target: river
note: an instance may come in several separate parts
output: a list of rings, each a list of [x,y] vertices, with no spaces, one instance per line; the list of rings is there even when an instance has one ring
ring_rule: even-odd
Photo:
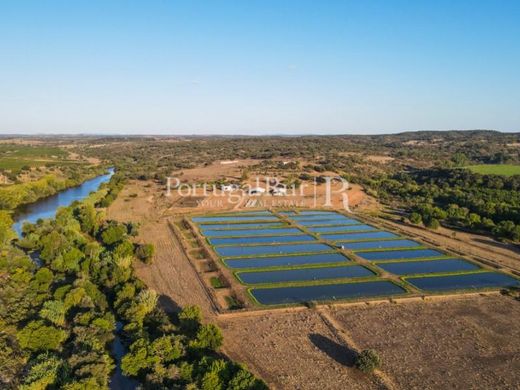
[[[14,223],[13,228],[20,237],[23,223],[27,222],[34,223],[39,219],[54,218],[59,207],[67,207],[75,201],[80,201],[86,198],[90,193],[98,190],[101,184],[108,182],[114,173],[114,169],[110,168],[108,173],[86,181],[79,185],[62,191],[56,194],[39,200],[33,203],[20,207],[16,212],[14,216]]]
[[[66,207],[70,205],[75,201],[80,201],[86,198],[92,192],[97,191],[102,184],[108,182],[114,173],[114,169],[110,168],[107,174],[101,175],[86,181],[79,185],[62,191],[56,194],[39,200],[33,203],[24,206],[17,210],[14,216],[14,223],[13,228],[20,237],[21,235],[22,227],[25,222],[35,223],[39,219],[54,218],[59,207]],[[136,381],[123,375],[120,366],[122,357],[126,352],[125,347],[117,333],[112,344],[112,353],[115,360],[116,366],[111,378],[110,388],[113,390],[120,390],[135,389],[138,384]],[[117,332],[119,332],[121,327],[121,323],[117,323]],[[34,260],[39,261],[36,257]]]

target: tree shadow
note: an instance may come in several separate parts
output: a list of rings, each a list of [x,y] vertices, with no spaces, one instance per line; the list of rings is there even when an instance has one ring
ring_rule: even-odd
[[[171,316],[176,314],[181,311],[181,307],[173,300],[169,296],[162,294],[158,297],[158,303],[161,308],[165,311],[167,315],[171,317]]]
[[[310,341],[319,349],[337,362],[348,367],[352,367],[354,363],[357,353],[353,350],[345,346],[334,341],[329,338],[317,333],[313,333],[309,335]]]

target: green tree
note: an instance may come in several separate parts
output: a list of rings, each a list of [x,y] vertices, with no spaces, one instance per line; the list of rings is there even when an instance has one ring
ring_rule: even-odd
[[[65,325],[65,318],[66,312],[65,307],[62,301],[51,300],[45,302],[40,312],[40,317],[48,320],[57,326],[62,327]]]
[[[33,321],[17,332],[17,337],[21,347],[31,351],[38,351],[59,350],[62,344],[68,336],[67,332],[63,329],[59,329],[53,326],[46,325],[44,321],[39,320]]]
[[[380,367],[381,363],[381,359],[375,350],[367,349],[358,354],[355,359],[354,365],[360,370],[367,373],[371,372]]]
[[[418,225],[422,223],[422,218],[420,214],[416,212],[412,212],[410,216],[410,222],[414,224]]]

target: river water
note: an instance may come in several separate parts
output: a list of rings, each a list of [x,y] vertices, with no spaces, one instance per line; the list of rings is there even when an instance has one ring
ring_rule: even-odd
[[[108,182],[114,173],[114,169],[110,168],[108,173],[83,182],[81,185],[64,190],[56,194],[39,200],[33,203],[24,206],[17,210],[14,216],[14,223],[13,228],[20,237],[23,223],[27,222],[34,223],[39,219],[45,219],[55,217],[58,208],[68,206],[75,201],[80,201],[86,198],[92,192],[98,190],[101,184]]]
[[[70,205],[75,201],[80,201],[86,198],[92,192],[97,191],[102,184],[108,182],[114,173],[114,169],[110,168],[107,174],[101,175],[89,180],[85,181],[81,185],[64,190],[54,195],[24,206],[15,212],[13,229],[21,236],[22,227],[25,222],[35,223],[39,219],[54,218],[59,207],[66,207]],[[112,344],[112,353],[115,360],[116,366],[111,378],[110,388],[113,390],[128,390],[135,389],[138,384],[136,381],[123,375],[120,367],[121,359],[126,352],[125,347],[117,333]],[[116,327],[119,332],[122,325],[119,322]],[[38,262],[37,258],[33,259]]]

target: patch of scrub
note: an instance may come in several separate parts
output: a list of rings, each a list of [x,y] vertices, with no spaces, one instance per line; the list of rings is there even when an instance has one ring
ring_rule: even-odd
[[[481,268],[475,264],[462,259],[442,259],[440,260],[412,261],[396,262],[377,264],[377,266],[388,272],[398,275],[408,275],[434,273],[451,272],[474,271]]]
[[[290,287],[260,288],[254,288],[250,291],[252,296],[260,303],[266,305],[272,305],[302,303],[313,301],[326,301],[346,299],[365,298],[384,296],[389,296],[405,294],[406,292],[403,288],[389,281],[371,281],[366,282],[331,284]]]
[[[311,281],[332,279],[351,278],[370,277],[376,274],[363,266],[354,265],[350,266],[323,267],[299,269],[267,271],[243,272],[236,273],[242,282],[246,284],[278,283],[304,281]]]
[[[480,272],[478,273],[441,276],[406,278],[406,281],[422,290],[436,292],[440,291],[461,290],[487,288],[495,288],[520,287],[520,280],[517,279],[505,274],[494,272]]]
[[[262,268],[275,267],[288,267],[305,265],[334,263],[345,262],[351,262],[351,260],[339,253],[324,253],[322,254],[299,255],[287,256],[264,257],[241,259],[233,259],[225,260],[225,264],[230,268],[235,269]]]

